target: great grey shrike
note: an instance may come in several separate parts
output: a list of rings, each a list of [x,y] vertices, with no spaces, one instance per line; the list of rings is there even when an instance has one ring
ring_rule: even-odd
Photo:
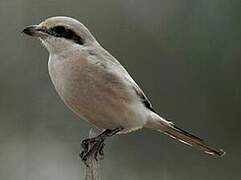
[[[209,145],[199,138],[179,128],[172,123],[159,116],[143,92],[116,58],[114,57],[100,45],[87,28],[81,22],[69,17],[58,16],[49,18],[37,25],[28,26],[22,31],[26,34],[40,39],[49,52],[48,68],[51,79],[59,95],[67,106],[80,117],[92,123],[98,128],[107,132],[122,133],[126,133],[143,128],[150,128],[161,132],[173,138],[202,151],[208,154],[220,156],[224,154],[223,150]]]

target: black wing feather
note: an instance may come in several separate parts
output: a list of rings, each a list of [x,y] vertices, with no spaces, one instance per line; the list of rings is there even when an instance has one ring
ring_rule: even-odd
[[[145,106],[146,107],[152,111],[156,113],[156,111],[154,110],[152,105],[142,90],[138,87],[133,86],[134,89],[136,93],[139,97],[142,102]]]

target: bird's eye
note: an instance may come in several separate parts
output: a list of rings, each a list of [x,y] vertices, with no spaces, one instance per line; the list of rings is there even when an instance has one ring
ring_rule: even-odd
[[[56,26],[51,29],[51,30],[57,34],[62,34],[66,33],[66,28],[63,26]]]

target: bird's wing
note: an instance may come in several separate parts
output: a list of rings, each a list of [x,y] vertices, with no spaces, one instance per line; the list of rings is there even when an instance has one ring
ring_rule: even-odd
[[[156,112],[153,108],[152,104],[151,103],[147,97],[142,90],[137,84],[131,77],[128,73],[127,71],[126,80],[130,82],[130,85],[134,90],[141,101],[145,106],[145,107],[154,112]]]
[[[106,51],[105,50],[104,57],[105,61],[109,64],[112,64],[113,67],[111,68],[115,68],[118,72],[116,73],[120,76],[122,76],[121,78],[127,83],[129,87],[133,89],[137,96],[141,101],[144,105],[145,107],[154,112],[155,112],[152,105],[147,97],[141,89],[137,84],[132,78],[126,70],[115,57],[114,57]]]

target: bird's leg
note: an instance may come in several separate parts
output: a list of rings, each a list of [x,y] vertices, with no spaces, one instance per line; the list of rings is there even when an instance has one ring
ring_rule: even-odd
[[[104,155],[104,153],[103,149],[105,144],[104,143],[104,142],[107,138],[112,136],[116,134],[122,130],[123,130],[122,126],[121,128],[109,129],[107,129],[97,136],[96,137],[84,139],[81,143],[83,150],[80,154],[81,159],[85,162],[91,154],[95,154],[94,155],[97,160],[99,155],[101,160],[102,159]]]

